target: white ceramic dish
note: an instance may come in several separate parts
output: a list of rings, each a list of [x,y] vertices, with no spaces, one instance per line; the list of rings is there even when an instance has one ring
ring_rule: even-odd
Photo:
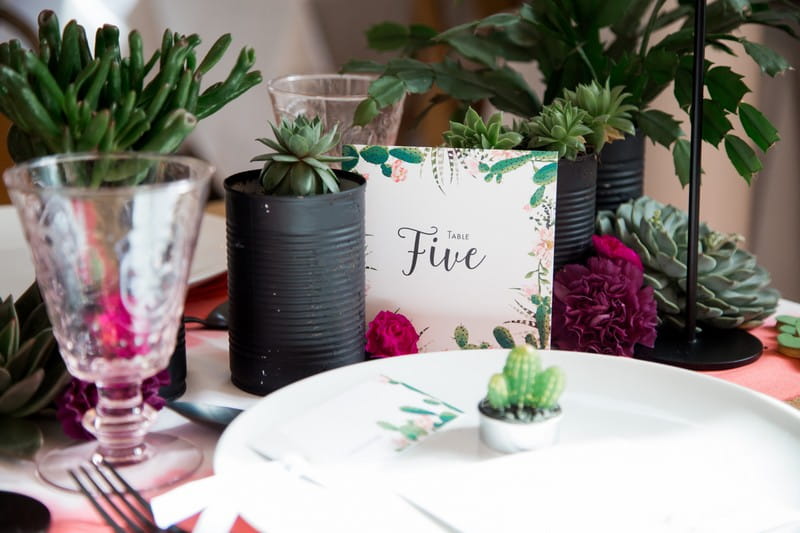
[[[0,297],[4,298],[9,294],[19,297],[34,279],[34,269],[28,247],[15,208],[10,205],[0,206]],[[226,233],[225,218],[208,214],[204,216],[189,279],[190,286],[211,278],[227,270],[226,241]]]
[[[631,359],[567,352],[543,351],[543,365],[557,364],[566,371],[567,387],[561,401],[564,413],[558,446],[548,449],[555,453],[577,447],[585,454],[596,448],[598,456],[588,463],[606,469],[625,458],[606,456],[611,442],[635,443],[639,456],[649,459],[648,446],[652,445],[653,465],[669,464],[668,474],[694,488],[717,483],[696,470],[706,455],[715,459],[736,453],[730,464],[733,473],[750,476],[742,487],[744,501],[732,503],[744,510],[752,491],[800,513],[800,413],[781,402],[726,381],[685,370]],[[501,456],[479,442],[477,404],[484,394],[488,377],[502,366],[507,350],[437,352],[433,353],[384,359],[337,369],[308,378],[268,395],[236,419],[223,434],[215,451],[214,468],[217,473],[235,472],[264,460],[248,446],[255,438],[270,439],[268,430],[378,373],[407,382],[466,411],[457,421],[416,447],[406,451],[385,469],[387,474],[417,472],[426,473],[435,468],[458,468]],[[593,492],[591,498],[580,488],[600,481],[581,478],[586,472],[572,470],[564,464],[563,478],[552,490],[573,508],[615,500],[613,495]],[[646,477],[646,472],[621,472],[618,477],[645,476],[645,486],[629,488],[642,497],[664,493],[663,479]],[[665,444],[675,441],[698,453],[689,460],[664,458],[672,463],[659,463]],[[266,522],[269,506],[251,506],[242,510],[242,516],[257,528]],[[605,523],[603,513],[619,513],[628,504],[621,500],[617,511],[602,507],[593,519],[596,531],[613,530],[614,523]],[[657,509],[668,508],[670,502],[645,500]],[[718,435],[735,435],[727,444],[720,445]],[[661,528],[661,517],[654,531],[675,531],[681,528]],[[780,525],[760,522],[762,531]],[[432,500],[432,505],[447,511],[445,503]],[[715,498],[709,497],[709,509],[713,517]]]

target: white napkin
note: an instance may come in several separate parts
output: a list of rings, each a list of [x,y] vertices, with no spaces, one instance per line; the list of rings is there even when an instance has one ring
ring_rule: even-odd
[[[548,449],[512,455],[477,463],[418,473],[398,482],[400,494],[457,530],[465,532],[519,531],[573,532],[577,531],[642,532],[761,532],[800,520],[800,501],[797,489],[787,482],[786,470],[779,474],[767,457],[752,456],[753,445],[741,446],[747,436],[717,429],[699,429],[681,434],[666,434],[653,438],[629,440],[618,439],[571,444],[560,444]],[[797,464],[784,466],[792,472]]]
[[[377,482],[343,475],[341,471],[313,469],[299,457],[290,457],[285,460],[255,464],[239,471],[213,476],[185,484],[171,491],[154,498],[151,502],[156,523],[163,529],[202,511],[193,533],[214,533],[230,530],[239,514],[257,529],[274,533],[297,532],[409,532],[442,531],[433,522],[401,498],[380,486]]]

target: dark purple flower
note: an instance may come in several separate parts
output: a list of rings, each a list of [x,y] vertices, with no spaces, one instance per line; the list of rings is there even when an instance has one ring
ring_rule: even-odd
[[[60,397],[56,398],[57,417],[65,434],[72,438],[80,440],[91,440],[96,438],[82,426],[82,421],[85,412],[97,405],[98,397],[97,389],[95,383],[86,383],[74,377]],[[169,384],[170,378],[167,370],[163,370],[157,374],[144,380],[141,387],[143,400],[153,408],[159,410],[164,407],[166,401],[157,394],[161,387]]]
[[[575,264],[568,265],[555,274],[552,335],[553,345],[560,349],[628,356],[632,357],[636,343],[652,347],[656,339],[657,309],[652,287],[643,286],[643,272],[630,262],[611,259],[604,257],[591,257],[586,266]]]

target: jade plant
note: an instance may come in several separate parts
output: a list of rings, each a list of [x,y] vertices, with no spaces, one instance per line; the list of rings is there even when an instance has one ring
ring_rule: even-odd
[[[120,49],[119,29],[110,24],[96,30],[94,50],[90,49],[84,28],[73,20],[61,30],[56,14],[46,9],[38,16],[39,32],[39,51],[25,50],[17,39],[0,44],[0,110],[12,123],[8,138],[9,153],[16,162],[47,154],[81,151],[146,151],[164,153],[174,152],[200,120],[214,113],[262,80],[260,72],[251,70],[255,60],[253,48],[243,48],[226,79],[201,90],[204,77],[223,56],[232,41],[229,34],[222,35],[199,62],[194,51],[202,40],[195,34],[185,36],[165,30],[160,47],[146,59],[141,35],[135,30],[128,35],[129,55],[123,56]]]
[[[339,180],[328,163],[347,161],[350,157],[327,155],[339,142],[338,124],[325,133],[320,117],[310,119],[302,115],[292,120],[282,119],[280,127],[270,124],[276,139],[260,138],[256,140],[275,151],[257,156],[251,161],[265,161],[259,179],[264,193],[272,195],[290,195],[303,196],[339,192]]]
[[[489,381],[487,394],[480,407],[496,418],[512,421],[533,422],[550,418],[559,414],[561,410],[558,401],[565,385],[565,377],[563,371],[555,366],[542,370],[540,356],[532,346],[525,344],[513,347],[507,357],[503,371],[492,376]]]
[[[486,99],[497,108],[527,119],[539,113],[542,103],[550,103],[567,89],[572,90],[580,83],[609,79],[612,85],[624,85],[633,95],[630,103],[638,107],[632,119],[646,137],[672,150],[677,175],[684,186],[688,181],[689,144],[679,119],[652,106],[658,95],[670,90],[683,111],[688,111],[691,99],[695,2],[655,0],[620,0],[615,2],[539,0],[527,0],[515,12],[499,12],[440,32],[423,24],[404,25],[387,21],[368,28],[366,35],[370,49],[397,54],[384,62],[352,60],[342,70],[378,74],[357,114],[357,122],[366,123],[382,108],[393,104],[407,93],[422,94],[437,86],[430,106],[455,99],[464,106]],[[750,90],[743,76],[729,67],[706,59],[704,81],[707,94],[703,109],[703,139],[715,147],[724,148],[735,171],[749,183],[762,166],[757,153],[735,130],[738,122],[754,145],[764,153],[779,139],[776,129],[757,108],[742,101]],[[773,77],[792,68],[785,58],[769,47],[746,38],[740,30],[746,27],[759,27],[797,39],[800,5],[794,0],[710,0],[707,7],[707,46],[732,56],[744,51],[757,64],[762,72]],[[545,85],[545,92],[539,96],[518,72],[519,64],[535,64]],[[425,62],[419,59],[434,48],[436,61]]]
[[[514,131],[508,130],[502,123],[502,113],[496,113],[491,116],[488,121],[484,122],[480,115],[470,106],[466,112],[464,122],[450,121],[450,129],[443,133],[445,144],[453,148],[471,148],[507,150],[515,148],[522,140],[522,135]]]
[[[16,455],[30,455],[41,445],[42,435],[37,425],[26,418],[47,410],[71,379],[59,353],[38,287],[34,283],[16,301],[10,296],[0,303],[0,452]]]

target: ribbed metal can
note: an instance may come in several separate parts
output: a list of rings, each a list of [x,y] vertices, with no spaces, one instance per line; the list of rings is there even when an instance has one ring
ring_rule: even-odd
[[[591,238],[594,232],[597,177],[597,160],[593,154],[578,157],[575,161],[560,159],[558,165],[554,254],[554,265],[556,270],[570,263],[581,262],[587,255],[591,247]]]
[[[641,131],[637,130],[636,136],[627,135],[624,140],[617,141],[607,144],[600,153],[598,165],[597,186],[597,211],[606,210],[616,211],[617,207],[631,199],[640,198],[643,194],[644,172],[644,137]]]
[[[356,174],[336,170],[342,184],[342,192],[301,198],[249,194],[237,189],[237,184],[256,179],[259,171],[255,170],[237,174],[225,180],[227,232],[229,317],[229,351],[231,375],[234,384],[245,391],[263,395],[295,381],[319,372],[365,360],[365,249],[364,202],[365,180]]]
[[[177,336],[175,349],[170,358],[167,369],[170,377],[170,383],[164,386],[159,389],[159,395],[166,400],[174,400],[181,396],[186,391],[187,365],[187,357],[185,337],[185,327],[182,321]]]

